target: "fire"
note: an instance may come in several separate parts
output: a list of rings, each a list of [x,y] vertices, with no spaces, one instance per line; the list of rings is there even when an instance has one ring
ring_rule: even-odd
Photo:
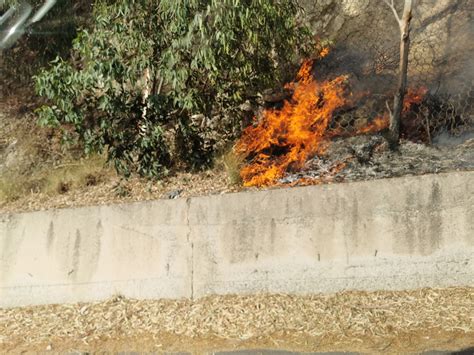
[[[286,171],[300,169],[307,159],[324,149],[324,135],[331,120],[334,111],[347,103],[344,93],[347,76],[341,76],[336,79],[319,83],[313,77],[311,72],[313,61],[305,61],[298,73],[296,83],[290,83],[287,87],[292,88],[294,92],[292,98],[284,102],[282,110],[266,110],[261,121],[258,125],[249,127],[243,132],[243,136],[236,146],[236,151],[252,161],[241,170],[241,175],[245,186],[265,186],[273,184],[277,179],[283,177]]]
[[[357,130],[356,134],[362,134],[373,133],[378,132],[388,127],[389,125],[389,119],[388,115],[384,115],[382,116],[378,116],[365,126]]]
[[[416,105],[421,103],[425,97],[428,91],[428,88],[424,87],[421,87],[417,88],[410,88],[407,90],[407,94],[405,96],[403,108],[403,113],[406,113],[410,111],[412,106]]]
[[[422,86],[418,88],[408,88],[407,92],[403,101],[403,106],[402,115],[406,115],[412,109],[413,105],[417,105],[421,103],[425,97],[428,91],[427,87]],[[356,134],[362,134],[379,132],[386,128],[390,125],[390,118],[387,113],[382,116],[377,117],[364,127],[357,130]]]
[[[330,51],[329,47],[325,47],[323,48],[322,48],[319,54],[321,58],[323,58],[327,56],[330,52]]]
[[[305,60],[302,65],[297,75],[296,82],[289,83],[285,87],[293,90],[292,99],[284,101],[282,109],[269,109],[265,111],[259,123],[244,130],[242,137],[235,146],[235,152],[245,158],[248,163],[240,171],[245,186],[266,186],[273,185],[289,171],[296,171],[302,168],[307,160],[318,154],[323,154],[333,135],[329,135],[327,131],[335,111],[351,103],[347,90],[348,76],[343,75],[331,80],[319,82],[312,76],[313,60]],[[381,131],[389,126],[389,118],[386,114],[372,120],[369,124],[354,133],[361,134]],[[413,104],[420,103],[427,92],[426,87],[415,90],[409,90],[404,101],[404,113],[410,110]],[[324,47],[319,54],[320,59],[330,52]],[[342,170],[346,164],[341,164],[336,170]]]
[[[410,112],[413,106],[421,103],[425,97],[429,89],[425,87],[420,87],[418,88],[410,88],[408,89],[404,99],[402,114],[402,119],[404,119],[403,115],[405,115]],[[384,129],[389,127],[390,119],[387,113],[382,116],[379,116],[374,119],[370,123],[356,131],[356,134],[362,134],[373,133],[378,132]]]

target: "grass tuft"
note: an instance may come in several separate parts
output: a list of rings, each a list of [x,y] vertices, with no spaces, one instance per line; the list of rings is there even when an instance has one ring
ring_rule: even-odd
[[[92,156],[73,163],[67,163],[53,167],[46,168],[30,171],[28,173],[12,172],[7,173],[0,177],[0,202],[11,202],[31,194],[40,193],[51,196],[60,194],[64,194],[74,189],[79,189],[88,186],[94,186],[100,183],[114,172],[105,166],[105,157],[101,156]]]
[[[242,185],[242,179],[240,173],[240,171],[244,163],[244,159],[241,155],[237,154],[233,148],[231,148],[226,152],[219,158],[218,163],[225,169],[228,180],[231,185]]]

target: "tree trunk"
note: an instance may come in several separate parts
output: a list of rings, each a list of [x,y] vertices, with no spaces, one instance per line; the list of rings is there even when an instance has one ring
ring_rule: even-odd
[[[405,0],[403,15],[401,19],[398,19],[401,33],[400,52],[400,58],[399,75],[398,88],[394,98],[394,106],[390,116],[389,141],[392,147],[397,147],[400,139],[400,125],[404,99],[407,88],[407,79],[408,61],[410,41],[410,26],[412,15],[412,0]]]

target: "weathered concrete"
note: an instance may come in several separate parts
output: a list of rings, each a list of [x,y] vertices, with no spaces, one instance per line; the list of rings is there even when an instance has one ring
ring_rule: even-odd
[[[191,238],[194,242],[194,295],[252,292],[334,292],[346,289],[361,289],[366,290],[414,288],[432,286],[474,285],[474,173],[457,173],[447,175],[415,177],[345,184],[298,188],[290,190],[272,190],[227,196],[197,198],[192,201],[190,212]]]
[[[98,207],[20,214],[0,217],[0,307],[35,304],[101,300],[118,293],[133,298],[174,298],[189,297],[191,288],[190,249],[187,241],[186,210],[186,201],[180,200]]]
[[[117,293],[134,298],[166,298],[199,297],[209,294],[268,292],[303,293],[340,291],[346,289],[378,290],[474,285],[474,172],[447,174],[299,188],[272,190],[175,200],[8,215],[0,215],[0,307],[6,307],[36,304],[102,300]]]

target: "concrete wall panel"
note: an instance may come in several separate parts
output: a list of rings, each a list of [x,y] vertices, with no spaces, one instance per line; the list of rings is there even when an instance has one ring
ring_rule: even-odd
[[[366,182],[274,190],[225,196],[196,198],[191,201],[190,214],[191,237],[194,242],[194,295],[251,292],[333,292],[345,289],[362,289],[366,290],[453,286],[459,284],[474,284],[474,206],[474,183],[472,173],[414,177]]]
[[[186,214],[186,200],[166,201],[104,207],[95,207],[0,216],[2,227],[0,241],[0,306],[100,300],[119,293],[129,297],[144,298],[169,298],[190,297],[191,249],[187,239]]]
[[[300,293],[335,292],[347,289],[375,290],[474,285],[474,171],[353,183],[260,191],[184,199],[17,214],[0,214],[0,308],[36,304],[102,300],[118,293],[133,298],[166,298],[199,297],[212,294],[267,292]]]

